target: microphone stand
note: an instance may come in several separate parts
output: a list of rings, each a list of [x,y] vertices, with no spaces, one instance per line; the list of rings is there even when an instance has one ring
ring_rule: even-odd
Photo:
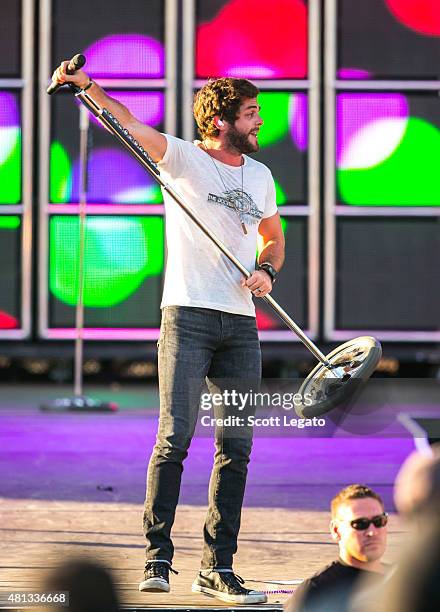
[[[84,292],[85,270],[84,263],[86,236],[87,203],[88,183],[89,131],[89,112],[83,104],[79,106],[80,153],[79,162],[80,178],[79,193],[80,197],[79,208],[79,239],[78,248],[79,252],[78,263],[78,295],[75,313],[75,325],[76,331],[74,365],[74,395],[70,397],[58,398],[53,401],[40,406],[41,410],[55,412],[74,411],[87,412],[91,411],[98,412],[116,411],[119,407],[113,402],[106,402],[83,395],[83,371],[84,337],[83,333],[84,327]]]
[[[80,107],[80,182],[79,193],[80,197],[79,216],[79,251],[78,274],[78,296],[75,321],[76,331],[75,345],[74,376],[74,392],[75,396],[82,396],[83,390],[83,378],[82,374],[83,356],[84,299],[84,259],[85,249],[86,215],[88,176],[89,132],[89,118],[88,113],[82,112],[82,107]]]

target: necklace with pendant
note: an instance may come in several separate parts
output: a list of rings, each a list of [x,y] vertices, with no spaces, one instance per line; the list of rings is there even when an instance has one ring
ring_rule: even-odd
[[[227,198],[236,212],[239,218],[243,232],[247,236],[247,229],[242,217],[243,212],[246,212],[244,202],[244,159],[242,159],[241,170],[241,181],[240,202],[241,210],[237,204],[237,200],[229,196]],[[227,187],[220,172],[220,170],[215,160],[209,153],[207,148],[205,144],[203,144],[204,149],[209,156],[212,162],[223,185],[226,195],[230,192]]]

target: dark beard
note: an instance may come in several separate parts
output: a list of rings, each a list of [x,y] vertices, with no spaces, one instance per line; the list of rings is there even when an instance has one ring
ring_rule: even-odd
[[[249,140],[249,133],[247,136],[235,128],[231,124],[226,134],[226,148],[235,150],[242,154],[246,154],[253,153],[259,151],[259,144],[253,145]]]

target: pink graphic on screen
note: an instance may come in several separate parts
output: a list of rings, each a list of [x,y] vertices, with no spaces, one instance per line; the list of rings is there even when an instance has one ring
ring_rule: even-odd
[[[427,36],[440,36],[440,4],[439,0],[384,0],[393,16],[402,24],[420,34]]]
[[[163,44],[155,39],[139,34],[117,34],[107,36],[92,43],[84,52],[87,60],[86,69],[89,74],[96,78],[163,78],[165,74],[165,56]]]
[[[273,0],[269,3],[265,0],[232,0],[227,2],[210,22],[199,25],[197,30],[196,63],[196,75],[201,78],[216,76],[229,76],[266,79],[295,78],[305,78],[307,74],[307,9],[303,0]]]
[[[14,317],[8,313],[4,311],[0,311],[0,329],[14,329],[18,328],[18,320]]]
[[[264,330],[277,329],[278,325],[276,321],[268,314],[256,307],[256,316],[257,326],[259,330]]]

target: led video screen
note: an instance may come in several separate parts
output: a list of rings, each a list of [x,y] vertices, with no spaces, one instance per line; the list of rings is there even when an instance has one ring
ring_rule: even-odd
[[[286,242],[286,253],[285,262],[271,295],[290,315],[300,327],[306,329],[308,325],[308,245],[307,232],[308,228],[307,217],[282,217],[281,219]],[[288,329],[271,308],[260,299],[255,298],[254,302],[256,306],[257,321],[259,330],[284,330]]]
[[[19,78],[21,75],[21,32],[22,4],[21,0],[2,0],[1,5],[0,32],[0,78]]]
[[[21,232],[21,220],[19,216],[6,216],[0,215],[0,251],[2,254],[2,265],[0,269],[0,330],[17,329],[21,327],[20,315],[21,305]]]
[[[158,327],[160,323],[160,304],[164,263],[164,224],[162,216],[115,216],[95,215],[87,217],[85,235],[84,264],[84,286],[85,328],[141,328]],[[49,222],[49,328],[68,328],[74,326],[76,305],[78,301],[79,223],[79,217],[67,215],[52,215]]]
[[[438,279],[438,264],[440,257],[440,219],[436,217],[418,218],[394,218],[390,219],[376,218],[340,218],[337,222],[337,238],[336,329],[407,330],[436,331],[440,329],[440,293]]]
[[[251,156],[268,166],[274,177],[278,205],[286,204],[293,205],[306,205],[308,196],[307,176],[308,154],[308,97],[306,93],[300,92],[272,91],[261,91],[258,96],[258,101],[261,107],[261,116],[264,122],[260,129],[258,139],[260,150]],[[200,137],[194,120],[194,130],[198,139]]]
[[[261,116],[264,121],[259,134],[260,151],[254,155],[257,160],[267,165],[272,172],[276,187],[278,204],[293,204],[298,205],[307,204],[308,120],[308,99],[306,93],[270,92],[263,91],[259,94],[258,101],[261,107]]]
[[[346,92],[337,95],[336,114],[336,155],[337,197],[338,203],[356,206],[410,206],[419,207],[440,205],[439,160],[440,156],[440,103],[437,93],[366,92],[360,93]]]
[[[196,12],[196,37],[195,72],[196,78],[202,78],[226,76],[254,79],[303,79],[307,77],[307,40],[308,34],[307,3],[303,0],[272,0],[269,5],[266,0],[232,0],[226,1],[198,0]]]
[[[54,28],[52,46],[52,64],[54,68],[63,60],[69,59],[77,53],[83,53],[87,58],[86,71],[96,78],[163,78],[165,73],[164,28],[164,2],[160,0],[125,0],[123,6],[103,0],[77,0],[73,2],[66,0],[53,0],[53,18]]]
[[[440,59],[440,3],[436,0],[338,0],[338,78],[346,79],[438,79]]]
[[[21,202],[22,146],[21,113],[20,110],[20,98],[19,94],[9,90],[4,90],[0,92],[0,204],[6,204],[13,205]]]
[[[98,204],[156,204],[162,202],[162,195],[159,187],[135,158],[90,115],[90,142],[88,166],[88,202]],[[79,203],[80,174],[79,149],[79,105],[69,93],[62,92],[53,98],[52,113],[49,190],[51,203]],[[108,90],[109,94],[123,103],[143,122],[163,131],[163,126],[165,107],[165,94],[159,91],[124,91]]]

